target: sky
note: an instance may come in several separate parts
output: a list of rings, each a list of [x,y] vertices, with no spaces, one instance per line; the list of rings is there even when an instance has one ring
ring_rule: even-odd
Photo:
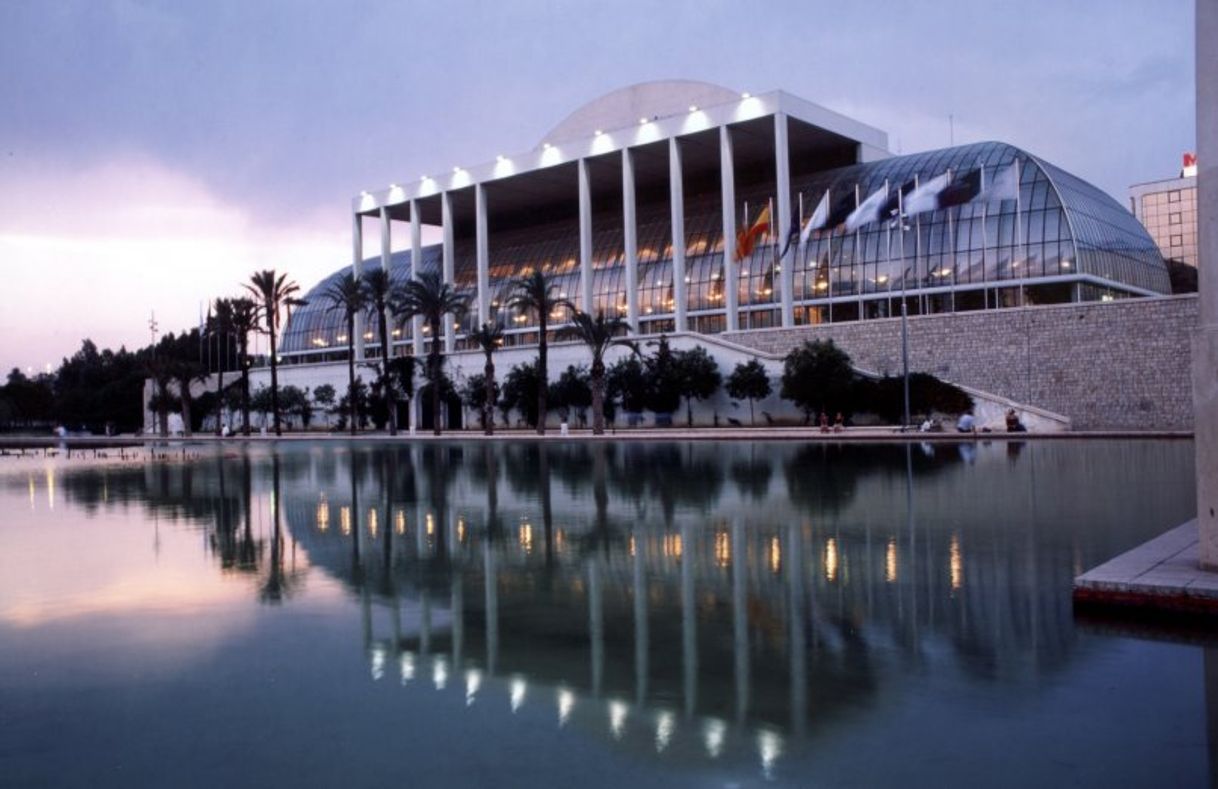
[[[88,337],[102,347],[145,345],[153,312],[161,332],[197,325],[201,303],[237,292],[252,271],[268,268],[289,272],[304,289],[351,260],[350,199],[359,192],[532,148],[571,111],[605,93],[636,82],[676,78],[702,80],[756,93],[779,88],[889,132],[891,151],[909,153],[948,145],[951,115],[956,144],[992,138],[1015,144],[1097,185],[1125,205],[1130,184],[1177,175],[1181,152],[1194,150],[1193,0],[1163,0],[869,2],[672,0],[581,3],[552,0],[410,2],[295,0],[146,2],[139,0],[0,0],[0,370],[56,366]]]

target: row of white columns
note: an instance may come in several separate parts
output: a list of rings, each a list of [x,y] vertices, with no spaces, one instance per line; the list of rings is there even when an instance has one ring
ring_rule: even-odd
[[[734,150],[731,127],[719,127],[723,240],[723,289],[726,331],[738,331],[738,265],[736,261],[736,214]],[[672,240],[673,319],[676,332],[688,331],[682,150],[678,138],[672,137],[668,146]],[[627,147],[621,151],[625,266],[626,320],[635,332],[639,329],[637,212],[634,150]],[[580,298],[585,310],[593,303],[592,203],[589,164],[587,158],[578,160]],[[771,217],[771,231],[781,242],[791,216],[790,171],[787,116],[781,113],[774,115],[776,195],[776,216]],[[475,184],[476,313],[479,325],[490,318],[489,252],[486,185]],[[451,191],[440,192],[442,239],[442,275],[446,283],[454,283],[454,229]],[[794,326],[793,293],[793,265],[781,265],[778,280],[782,326]],[[410,201],[411,261],[421,260],[421,227],[417,198]],[[361,214],[354,214],[352,275],[362,276],[363,247]],[[380,210],[382,267],[389,271],[391,252],[390,218],[386,208]],[[451,315],[446,318],[443,335],[446,353],[455,350],[455,331]],[[423,355],[422,321],[415,317],[412,325],[414,354]],[[357,319],[356,358],[364,359],[364,323],[362,315]]]

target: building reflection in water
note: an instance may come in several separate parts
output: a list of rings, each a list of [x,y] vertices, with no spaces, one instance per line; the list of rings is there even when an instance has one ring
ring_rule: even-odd
[[[1091,524],[1155,519],[1176,463],[1121,454],[1152,449],[1113,445],[1082,465],[1065,445],[1045,442],[1012,455],[1010,444],[978,445],[972,453],[907,451],[905,446],[688,443],[670,445],[525,443],[258,448],[192,464],[162,464],[98,475],[67,475],[45,484],[49,505],[58,494],[88,508],[132,501],[207,529],[209,548],[223,571],[255,577],[260,600],[275,604],[289,598],[311,571],[341,579],[357,602],[371,679],[449,690],[472,710],[500,703],[515,713],[534,705],[551,705],[557,726],[575,726],[656,756],[751,762],[768,776],[792,749],[900,689],[936,662],[949,661],[979,679],[1029,683],[1067,668],[1078,647],[1069,593],[1075,567],[1111,555],[1132,537]],[[1077,517],[1076,491],[1105,489],[1085,520]],[[1136,491],[1121,483],[1131,461],[1150,475]]]

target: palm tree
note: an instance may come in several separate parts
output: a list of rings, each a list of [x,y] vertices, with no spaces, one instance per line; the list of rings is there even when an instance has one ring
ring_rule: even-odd
[[[440,396],[442,372],[441,330],[445,314],[460,318],[468,311],[470,298],[468,294],[459,293],[449,284],[444,282],[439,272],[429,271],[420,274],[395,291],[394,312],[406,319],[418,316],[424,320],[430,329],[431,339],[428,361],[432,403],[433,433],[438,436],[441,432],[440,421]]]
[[[273,269],[255,272],[245,287],[254,298],[261,301],[262,316],[265,321],[270,340],[269,347],[271,374],[271,393],[274,430],[277,436],[282,436],[279,407],[277,369],[277,331],[280,321],[280,309],[296,293],[300,290],[298,285],[289,279],[286,273],[277,275]]]
[[[604,354],[611,347],[620,345],[631,348],[637,354],[638,348],[631,340],[618,336],[625,331],[629,331],[629,323],[617,316],[608,318],[599,310],[594,318],[585,312],[577,310],[571,315],[571,324],[560,329],[555,336],[561,339],[578,339],[588,346],[592,356],[590,372],[590,386],[592,394],[593,435],[604,434],[604,413],[605,373]]]
[[[483,417],[484,431],[486,435],[493,435],[494,421],[495,389],[495,367],[493,361],[493,354],[503,342],[503,328],[494,322],[484,322],[480,328],[469,334],[468,339],[478,346],[484,353],[486,360],[484,370],[484,380],[485,390],[483,408]]]
[[[538,416],[537,433],[544,436],[547,413],[546,400],[548,379],[547,366],[547,344],[548,322],[554,312],[563,309],[574,311],[574,305],[566,298],[555,295],[554,291],[557,287],[540,269],[534,269],[529,275],[513,280],[506,304],[510,308],[526,313],[531,311],[537,313],[539,333],[538,358]]]
[[[392,307],[393,297],[393,286],[388,272],[384,267],[363,272],[362,283],[365,291],[368,311],[377,317],[381,350],[381,386],[385,396],[388,413],[388,422],[390,435],[397,435],[397,426],[396,391],[392,378],[390,364],[393,355],[389,339],[389,331],[387,316]]]
[[[241,376],[241,405],[243,424],[243,435],[250,435],[250,399],[248,350],[249,350],[249,334],[257,330],[258,320],[258,304],[252,300],[244,297],[238,297],[230,300],[232,312],[231,321],[231,330],[236,335]]]
[[[350,415],[350,433],[356,435],[358,424],[355,367],[355,318],[364,311],[368,303],[367,294],[361,280],[351,275],[330,283],[321,294],[321,299],[329,304],[328,311],[341,311],[345,320],[347,329],[348,371],[349,375],[348,396]]]
[[[210,316],[205,328],[209,343],[213,337],[217,342],[217,415],[215,436],[222,436],[224,405],[224,373],[229,358],[227,352],[233,331],[233,300],[228,298],[216,298],[214,304],[214,313]]]

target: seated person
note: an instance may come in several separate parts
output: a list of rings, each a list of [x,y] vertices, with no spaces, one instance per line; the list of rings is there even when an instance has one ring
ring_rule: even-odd
[[[836,414],[833,426],[833,432],[841,432],[844,428],[844,417],[843,413],[839,411]]]
[[[957,431],[961,433],[972,433],[976,432],[975,417],[970,413],[965,413],[957,420]]]
[[[1007,432],[1026,432],[1026,428],[1020,420],[1013,407],[1007,411],[1005,420]]]
[[[829,433],[829,420],[826,412],[822,411],[819,417],[820,433]]]

